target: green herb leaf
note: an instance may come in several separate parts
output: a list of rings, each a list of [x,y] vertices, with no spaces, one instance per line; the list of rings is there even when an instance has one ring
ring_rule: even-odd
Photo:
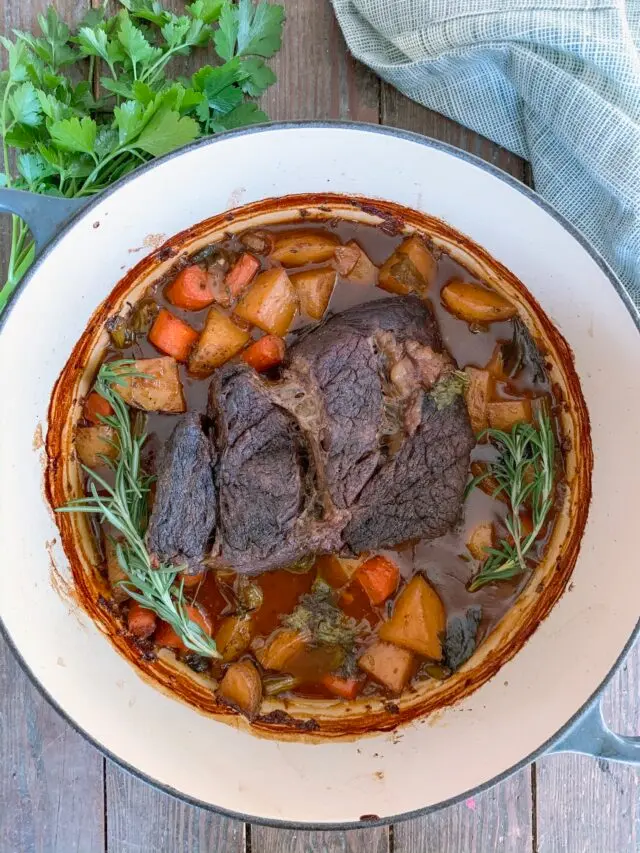
[[[224,4],[225,0],[195,0],[195,2],[185,8],[192,17],[200,19],[207,24],[211,24],[218,20],[222,8]]]
[[[125,101],[121,106],[114,108],[114,113],[115,125],[118,130],[119,145],[126,145],[140,133],[144,127],[145,123],[145,107],[137,101]]]
[[[158,58],[163,53],[160,49],[151,45],[141,30],[135,26],[126,12],[119,12],[120,24],[118,32],[118,39],[126,54],[130,58],[134,71],[134,77],[137,77],[137,70],[138,66],[149,63]]]
[[[261,2],[254,6],[251,0],[238,0],[237,54],[241,56],[255,55],[268,58],[274,55],[281,47],[281,37],[284,20],[284,10],[282,6],[272,5],[265,2]]]
[[[241,66],[244,77],[241,83],[242,91],[252,97],[258,97],[270,86],[276,81],[276,76],[272,70],[268,67],[262,59],[255,57],[251,57],[243,60]]]
[[[94,152],[97,129],[96,122],[88,117],[81,118],[73,117],[68,119],[52,122],[49,126],[49,132],[54,143],[60,148],[67,151],[90,154]]]
[[[0,36],[0,44],[7,50],[9,63],[9,79],[13,82],[21,82],[27,80],[27,71],[28,51],[26,45],[21,41],[14,43],[4,36]]]
[[[219,17],[219,27],[214,36],[214,43],[216,51],[223,60],[229,61],[234,57],[238,28],[238,7],[232,4],[229,0],[225,0],[224,4],[221,9]]]
[[[31,189],[43,176],[52,174],[52,170],[50,166],[40,154],[29,153],[27,154],[21,154],[17,159],[17,168]]]
[[[240,105],[226,115],[216,119],[210,123],[212,130],[219,132],[230,130],[244,126],[268,122],[268,116],[253,103],[247,102]]]
[[[100,28],[92,28],[85,26],[80,29],[77,38],[77,42],[81,49],[81,53],[86,56],[95,56],[100,57],[111,64],[111,57],[109,56],[108,39],[106,32]]]
[[[37,127],[42,122],[42,113],[39,99],[35,88],[31,82],[25,82],[16,87],[9,97],[8,102],[9,108],[15,121],[21,124],[31,127]]]
[[[199,127],[196,121],[189,117],[181,117],[179,113],[173,110],[163,109],[154,115],[136,141],[135,146],[154,156],[161,156],[175,149],[196,139],[199,134]]]

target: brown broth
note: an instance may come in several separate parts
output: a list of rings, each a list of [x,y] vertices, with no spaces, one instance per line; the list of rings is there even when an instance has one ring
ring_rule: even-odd
[[[483,639],[491,632],[513,604],[528,581],[530,573],[522,574],[512,580],[486,586],[473,594],[468,591],[467,584],[479,566],[467,553],[466,544],[475,526],[486,521],[500,522],[506,511],[504,504],[475,489],[467,499],[457,528],[443,537],[381,552],[399,565],[402,578],[400,587],[417,572],[422,572],[429,580],[441,598],[448,617],[464,614],[470,605],[481,605],[483,614],[478,639]],[[468,324],[452,316],[441,303],[440,290],[451,278],[474,280],[465,269],[443,254],[438,260],[437,280],[430,291],[430,301],[439,324],[445,345],[461,368],[470,365],[482,367],[490,360],[498,342],[511,339],[513,328],[511,321],[495,323],[481,330],[471,331]],[[311,589],[316,572],[296,573],[282,569],[253,577],[263,592],[263,604],[253,617],[254,638],[260,644],[281,626],[282,616],[293,612],[302,595]],[[392,236],[376,227],[339,220],[330,229],[344,241],[355,239],[376,265],[381,265],[402,240],[402,236]],[[203,583],[191,593],[191,598],[206,610],[212,618],[214,634],[224,616],[233,612],[232,598],[225,592],[234,581],[228,573],[221,579],[210,572]],[[361,587],[353,581],[339,593],[339,604],[345,614],[358,622],[364,620],[373,631],[390,611],[391,601],[380,607],[373,607]],[[339,278],[329,304],[329,312],[336,313],[363,302],[389,297],[387,292],[376,287],[357,284]],[[545,383],[534,385],[526,369],[514,380],[496,384],[495,398],[502,399],[552,394]],[[148,418],[148,450],[151,463],[175,425],[175,416],[152,414]],[[206,411],[209,380],[194,379],[181,364],[180,373],[189,410]],[[160,305],[186,321],[198,331],[202,329],[208,309],[197,312],[184,312],[165,301],[162,290],[166,280],[150,292]],[[160,354],[142,335],[133,347],[124,351],[110,350],[107,357],[149,358]],[[312,680],[299,686],[293,693],[307,697],[328,697],[331,693]],[[237,238],[229,238],[223,245],[235,253],[244,250]],[[491,455],[490,447],[477,445],[473,459],[483,459]],[[296,316],[291,332],[307,324],[307,318]],[[384,693],[382,688],[370,682],[366,686],[365,693]],[[270,227],[272,233],[300,227],[300,224]],[[305,222],[304,227],[324,229],[328,227]],[[273,265],[268,258],[261,258],[263,269]],[[539,558],[544,548],[542,540],[535,555]]]

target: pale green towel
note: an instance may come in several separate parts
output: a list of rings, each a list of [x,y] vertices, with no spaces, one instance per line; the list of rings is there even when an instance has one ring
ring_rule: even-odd
[[[549,4],[535,0],[331,0],[351,52],[407,96],[475,130],[530,161],[536,190],[571,221],[605,256],[640,307],[640,0],[553,0]]]

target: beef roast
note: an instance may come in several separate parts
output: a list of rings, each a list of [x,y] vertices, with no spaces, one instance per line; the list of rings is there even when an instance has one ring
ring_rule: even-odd
[[[203,432],[202,419],[197,413],[190,413],[181,417],[165,446],[158,468],[155,498],[146,536],[148,550],[152,556],[161,562],[195,564],[206,554],[210,538],[216,522],[216,499],[214,487],[213,466],[215,458],[209,441]]]
[[[267,384],[247,364],[227,365],[216,374],[210,390],[209,415],[215,423],[215,439],[220,461],[217,470],[217,484],[219,492],[219,524],[211,564],[233,568],[240,573],[257,572],[294,564],[314,554],[339,550],[341,544],[339,533],[340,526],[317,517],[315,486],[299,428],[292,416],[273,401]]]
[[[215,541],[206,564],[249,574],[305,562],[322,553],[356,554],[421,538],[434,538],[447,532],[458,519],[474,439],[462,395],[462,383],[451,358],[443,348],[435,319],[429,305],[412,296],[381,299],[343,312],[303,332],[290,349],[289,359],[279,379],[266,379],[244,363],[228,364],[215,373],[210,389],[208,415],[213,451],[206,451],[207,440],[197,417],[185,418],[171,437],[159,475],[158,493],[148,535],[150,549],[164,559],[201,557],[207,541]],[[215,490],[211,472],[215,465]]]
[[[458,396],[447,405],[439,408],[433,396],[424,393],[421,397],[421,419],[414,434],[405,438],[398,450],[383,462],[365,485],[352,509],[352,516],[343,533],[344,544],[354,553],[390,546],[418,538],[432,539],[447,533],[458,519],[469,468],[469,453],[475,442],[462,397]]]
[[[384,370],[387,357],[386,346],[412,340],[435,349],[442,349],[437,325],[430,309],[415,296],[390,298],[366,303],[334,316],[307,335],[291,349],[289,378],[295,378],[306,394],[316,399],[316,405],[306,407],[316,411],[316,416],[307,429],[323,479],[322,485],[327,491],[334,505],[339,508],[350,507],[381,462],[381,435],[385,427]]]

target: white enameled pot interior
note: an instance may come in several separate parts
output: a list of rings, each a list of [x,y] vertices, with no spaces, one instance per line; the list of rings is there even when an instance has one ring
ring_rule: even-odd
[[[505,772],[546,742],[574,715],[606,676],[636,626],[640,588],[636,551],[636,479],[640,464],[640,339],[631,314],[600,267],[559,222],[522,191],[478,165],[411,136],[359,127],[267,127],[192,148],[136,175],[81,216],[47,254],[12,307],[0,336],[0,536],[4,564],[0,576],[0,615],[11,640],[38,681],[71,720],[117,758],[161,784],[207,804],[260,819],[303,823],[352,822],[364,815],[395,816],[453,798]],[[525,283],[572,346],[591,418],[595,459],[592,507],[572,586],[526,645],[497,675],[463,703],[393,733],[350,743],[285,743],[259,738],[205,717],[142,681],[82,612],[52,582],[52,560],[63,580],[67,572],[54,521],[42,495],[42,449],[36,435],[46,428],[48,403],[54,382],[95,309],[124,273],[161,239],[228,208],[272,196],[326,191],[385,198],[441,218],[486,248]]]

